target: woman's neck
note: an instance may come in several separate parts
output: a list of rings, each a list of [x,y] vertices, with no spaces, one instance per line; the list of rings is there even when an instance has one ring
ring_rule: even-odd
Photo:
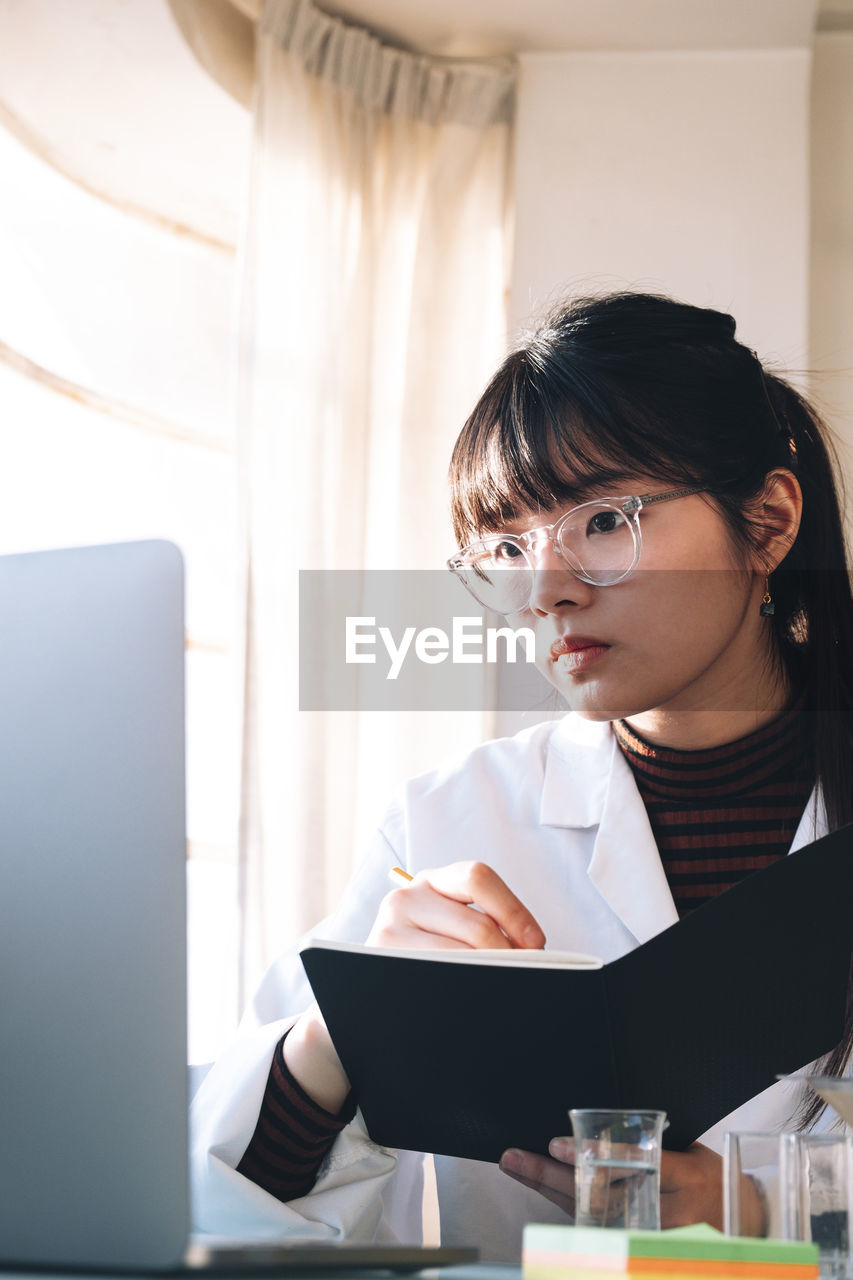
[[[750,707],[732,710],[717,710],[682,708],[660,708],[625,717],[625,722],[649,744],[679,750],[705,750],[733,742],[750,735],[781,716],[792,702],[794,691],[789,681],[785,678],[772,681],[772,686],[763,691],[757,691]]]

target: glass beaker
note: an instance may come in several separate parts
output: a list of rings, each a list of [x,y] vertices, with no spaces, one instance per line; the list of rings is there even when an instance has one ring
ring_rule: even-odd
[[[576,1109],[569,1111],[575,1143],[576,1226],[618,1227],[643,1230],[660,1230],[660,1180],[661,1142],[667,1113],[655,1110]]]

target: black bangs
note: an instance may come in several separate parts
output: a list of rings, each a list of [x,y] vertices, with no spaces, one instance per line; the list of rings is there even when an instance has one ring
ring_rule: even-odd
[[[542,345],[535,342],[509,356],[489,384],[455,444],[449,470],[453,527],[459,546],[481,533],[496,531],[524,513],[584,500],[593,486],[615,484],[617,494],[625,491],[617,482],[630,474],[651,473],[673,483],[696,483],[691,468],[672,460],[678,449],[652,447],[653,435],[670,435],[666,428],[650,434],[635,405],[624,402],[614,387],[592,387],[577,370],[570,382],[563,367],[554,367]]]

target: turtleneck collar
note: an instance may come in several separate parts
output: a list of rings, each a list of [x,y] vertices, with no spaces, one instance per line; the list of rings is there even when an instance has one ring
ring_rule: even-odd
[[[778,777],[800,772],[798,761],[804,772],[811,769],[810,755],[806,746],[810,740],[805,692],[801,692],[790,707],[778,718],[754,732],[733,742],[702,750],[683,750],[657,746],[647,742],[624,721],[614,722],[613,729],[620,747],[634,773],[642,793],[646,798],[679,799],[688,802],[726,795],[733,797],[751,792]]]

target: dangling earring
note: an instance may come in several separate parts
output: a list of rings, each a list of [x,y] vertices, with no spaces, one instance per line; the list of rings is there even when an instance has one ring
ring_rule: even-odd
[[[762,617],[773,616],[775,613],[775,606],[770,593],[769,574],[765,574],[765,590],[760,607],[760,614]]]

